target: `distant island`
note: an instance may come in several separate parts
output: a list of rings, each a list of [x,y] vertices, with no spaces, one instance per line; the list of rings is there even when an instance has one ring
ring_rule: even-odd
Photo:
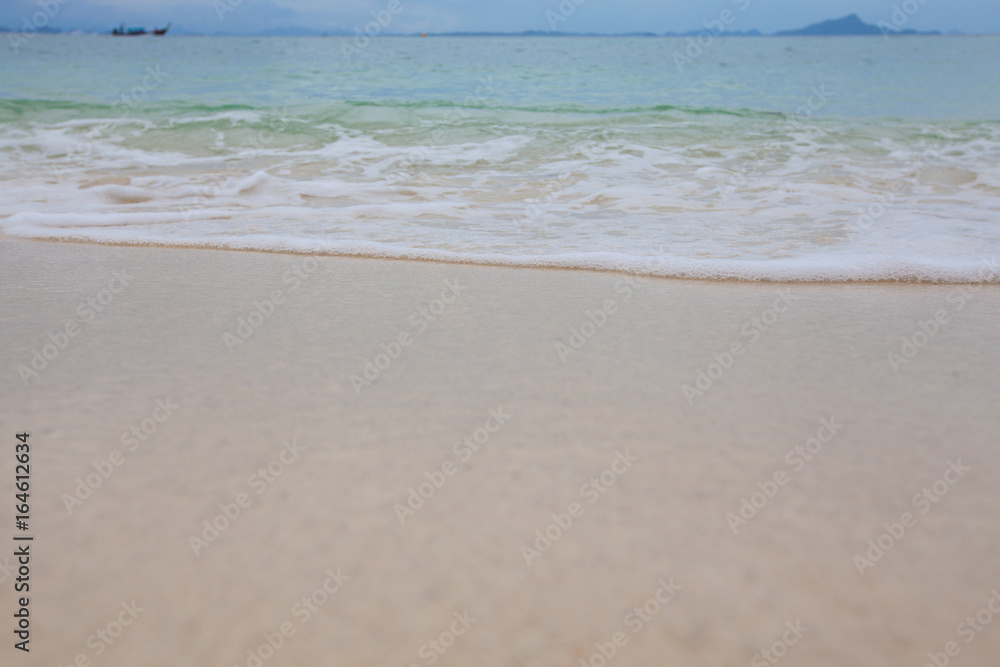
[[[941,31],[931,31],[923,32],[910,29],[900,29],[884,20],[877,24],[867,24],[856,14],[851,14],[839,19],[832,19],[813,24],[797,30],[781,31],[768,35],[757,30],[735,31],[723,31],[717,36],[732,37],[803,36],[847,36],[904,35],[941,35]],[[534,31],[525,31],[518,33],[478,32],[432,33],[436,36],[563,36],[586,37],[594,36],[637,37],[692,37],[707,32],[703,29],[683,32],[669,32],[661,33],[645,32],[621,33],[612,35],[591,33],[577,33]]]
[[[851,14],[840,19],[831,19],[794,30],[784,30],[768,35],[758,30],[747,30],[723,31],[717,35],[721,37],[831,37],[857,35],[940,35],[941,31],[920,32],[916,30],[902,30],[887,21],[880,21],[879,26],[863,22],[858,14]],[[612,35],[597,33],[567,32],[547,32],[543,30],[526,30],[522,32],[453,32],[431,33],[436,37],[696,37],[706,31],[703,29],[684,32],[636,32],[620,33]]]
[[[885,25],[867,24],[855,13],[839,19],[832,19],[813,24],[797,30],[781,31],[768,35],[757,30],[735,31],[723,31],[718,36],[731,37],[803,36],[872,36],[886,34],[891,35],[942,35],[939,31],[922,32],[910,29],[898,29],[892,24],[882,21]],[[703,29],[684,32],[674,32],[656,33],[648,32],[605,35],[590,33],[575,33],[532,31],[517,33],[470,32],[435,33],[435,36],[575,36],[579,37],[600,36],[691,37],[699,35],[707,31]]]
[[[776,32],[774,36],[838,36],[861,35],[881,35],[885,34],[904,35],[941,35],[939,31],[920,32],[912,29],[901,30],[883,21],[885,26],[865,23],[857,14],[851,14],[843,18],[828,20],[810,25],[801,29]]]
[[[911,36],[915,35],[926,36],[941,35],[941,31],[919,31],[903,28],[883,19],[876,24],[865,23],[856,13],[841,18],[826,20],[800,29],[780,31],[769,35],[756,30],[736,31],[724,31],[715,35],[724,37],[813,36]],[[578,33],[531,30],[519,32],[488,32],[484,31],[428,33],[437,37],[651,37],[693,37],[706,33],[705,29],[682,32],[636,32],[609,34],[605,33]],[[353,36],[349,31],[322,31],[310,28],[294,27],[284,27],[250,34],[185,32],[182,28],[173,30],[178,34],[192,36],[196,35],[215,36],[285,36],[320,37]],[[37,30],[44,33],[79,32],[78,30],[62,30],[46,27]],[[384,33],[384,36],[420,36],[422,33],[404,34]],[[9,32],[6,28],[0,26],[0,32]],[[961,34],[956,31],[948,34]]]

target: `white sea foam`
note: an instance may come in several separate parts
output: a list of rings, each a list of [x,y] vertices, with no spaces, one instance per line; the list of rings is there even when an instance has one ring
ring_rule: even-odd
[[[0,176],[6,184],[0,202],[0,229],[6,235],[31,238],[309,252],[499,264],[618,270],[677,277],[758,280],[813,280],[1000,281],[990,262],[1000,255],[1000,131],[995,124],[815,120],[788,125],[781,118],[644,112],[613,118],[516,111],[477,110],[447,123],[431,111],[387,110],[398,115],[386,124],[282,121],[279,127],[263,113],[234,111],[107,123],[98,118],[0,125]]]

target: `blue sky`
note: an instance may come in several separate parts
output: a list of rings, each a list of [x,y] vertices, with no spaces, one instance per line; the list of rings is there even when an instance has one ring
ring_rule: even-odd
[[[257,33],[271,29],[298,28],[349,32],[371,20],[371,11],[385,10],[391,2],[398,2],[399,10],[384,31],[390,33],[465,31],[495,31],[550,30],[550,18],[562,8],[567,20],[552,25],[564,32],[680,32],[702,28],[704,22],[718,18],[721,12],[729,8],[736,19],[727,27],[732,30],[758,29],[765,32],[802,27],[810,23],[855,13],[870,24],[891,17],[895,5],[913,10],[904,27],[920,30],[960,31],[969,33],[1000,32],[1000,3],[996,0],[851,0],[804,1],[800,0],[337,0],[0,0],[0,26],[20,30],[25,16],[32,16],[45,4],[54,15],[49,25],[65,29],[106,30],[120,22],[151,27],[171,21],[179,31],[214,33]]]

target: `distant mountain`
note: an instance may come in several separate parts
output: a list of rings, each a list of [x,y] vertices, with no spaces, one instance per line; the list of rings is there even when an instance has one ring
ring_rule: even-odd
[[[833,19],[813,24],[801,29],[776,32],[775,36],[833,36],[856,35],[882,35],[884,31],[880,26],[866,23],[856,14],[851,14],[839,19]],[[920,32],[913,30],[885,30],[888,34],[911,35],[939,35],[938,31],[928,32]]]
[[[43,27],[35,29],[35,32],[43,34],[59,34],[70,31],[44,26]],[[9,29],[0,25],[0,33],[15,33],[22,32],[22,30],[14,29]]]
[[[298,27],[292,27],[286,26],[284,27],[272,28],[256,33],[260,36],[275,36],[298,37],[329,36],[331,33],[308,28]],[[344,35],[349,34],[345,31],[337,34]]]
[[[813,24],[797,30],[788,30],[774,33],[778,36],[813,36],[820,35],[824,36],[841,35],[881,35],[881,29],[874,25],[868,24],[861,20],[857,14],[853,14],[839,19],[833,19]]]

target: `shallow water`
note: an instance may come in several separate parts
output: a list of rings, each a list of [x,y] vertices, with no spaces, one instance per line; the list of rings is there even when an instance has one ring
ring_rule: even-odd
[[[1000,73],[984,64],[1000,61],[1000,38],[717,39],[695,60],[678,59],[688,44],[680,38],[382,38],[358,52],[344,52],[354,41],[340,38],[186,38],[119,40],[101,36],[37,36],[0,62],[0,180],[0,231],[22,237],[316,252],[509,264],[623,269],[659,275],[742,279],[1000,281],[994,258],[1000,251]]]

